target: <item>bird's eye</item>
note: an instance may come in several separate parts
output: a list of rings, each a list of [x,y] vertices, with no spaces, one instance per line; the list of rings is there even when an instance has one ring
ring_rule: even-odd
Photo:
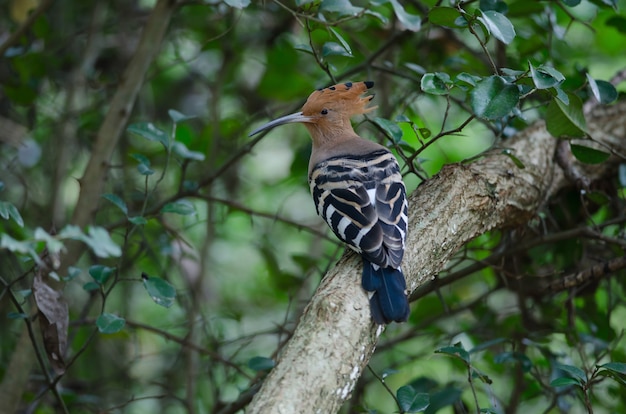
[[[326,109],[322,109],[321,113],[322,115],[326,115],[328,114],[328,110]]]

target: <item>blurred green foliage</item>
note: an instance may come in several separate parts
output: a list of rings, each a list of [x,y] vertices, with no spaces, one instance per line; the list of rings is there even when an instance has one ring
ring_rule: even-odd
[[[303,127],[289,126],[252,140],[247,133],[264,120],[297,110],[311,91],[340,81],[374,79],[378,109],[371,118],[357,120],[356,131],[393,148],[402,164],[409,192],[446,164],[468,159],[491,147],[506,147],[506,139],[541,118],[556,138],[586,135],[582,104],[591,98],[608,104],[619,96],[608,80],[626,65],[626,2],[614,0],[551,1],[491,0],[465,2],[309,0],[252,2],[244,0],[180,2],[161,52],[151,65],[126,132],[109,163],[107,184],[92,227],[80,229],[69,224],[95,137],[153,6],[152,1],[54,2],[29,25],[28,12],[40,2],[12,0],[0,6],[0,46],[24,24],[25,32],[4,49],[0,62],[0,269],[0,377],[7,379],[18,336],[35,310],[31,293],[33,274],[41,259],[51,264],[72,239],[88,244],[90,250],[64,274],[50,274],[63,283],[70,316],[65,372],[55,393],[32,356],[32,375],[20,398],[28,412],[231,413],[243,410],[292,332],[299,315],[324,274],[344,251],[315,213],[306,181],[309,144]],[[574,188],[565,191],[524,228],[483,234],[468,244],[433,283],[418,289],[409,323],[388,327],[367,370],[341,412],[495,412],[626,412],[624,319],[626,315],[623,269],[571,290],[526,295],[520,286],[536,285],[624,255],[624,183],[615,175],[583,195]],[[573,144],[572,153],[583,162],[604,162],[606,152]]]

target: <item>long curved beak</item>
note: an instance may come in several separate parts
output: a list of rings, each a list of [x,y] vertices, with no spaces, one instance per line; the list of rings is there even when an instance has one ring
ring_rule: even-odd
[[[264,125],[256,129],[249,134],[250,137],[260,132],[282,125],[289,123],[307,123],[314,122],[314,118],[309,116],[304,116],[302,112],[299,112],[281,117],[271,121]]]

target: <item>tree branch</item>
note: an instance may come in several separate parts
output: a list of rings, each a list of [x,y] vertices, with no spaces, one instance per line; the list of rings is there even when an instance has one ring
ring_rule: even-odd
[[[506,142],[507,146],[524,165],[524,169],[517,168],[509,157],[494,148],[474,163],[448,165],[430,180],[422,184],[410,197],[409,229],[403,267],[410,292],[428,281],[443,268],[448,260],[468,241],[490,230],[521,225],[531,219],[546,202],[561,189],[571,185],[554,160],[557,142],[547,131],[541,120]],[[383,328],[371,323],[368,298],[360,286],[361,260],[355,253],[347,253],[325,277],[304,312],[292,338],[283,350],[275,368],[271,372],[248,408],[247,413],[336,413],[350,393],[371,357]],[[625,146],[626,138],[626,101],[612,106],[595,108],[588,118],[588,128],[593,139],[613,147]],[[609,173],[619,159],[615,157],[600,166],[577,165],[591,182]]]

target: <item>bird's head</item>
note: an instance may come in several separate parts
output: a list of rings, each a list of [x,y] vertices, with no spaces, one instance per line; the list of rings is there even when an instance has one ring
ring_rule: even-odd
[[[363,82],[347,82],[314,91],[308,98],[301,111],[273,120],[250,133],[250,136],[277,126],[289,123],[304,123],[308,128],[315,142],[319,139],[329,138],[354,132],[350,123],[350,116],[367,113],[376,108],[368,105],[375,95],[363,96],[368,89],[373,87],[374,83],[370,81]]]

